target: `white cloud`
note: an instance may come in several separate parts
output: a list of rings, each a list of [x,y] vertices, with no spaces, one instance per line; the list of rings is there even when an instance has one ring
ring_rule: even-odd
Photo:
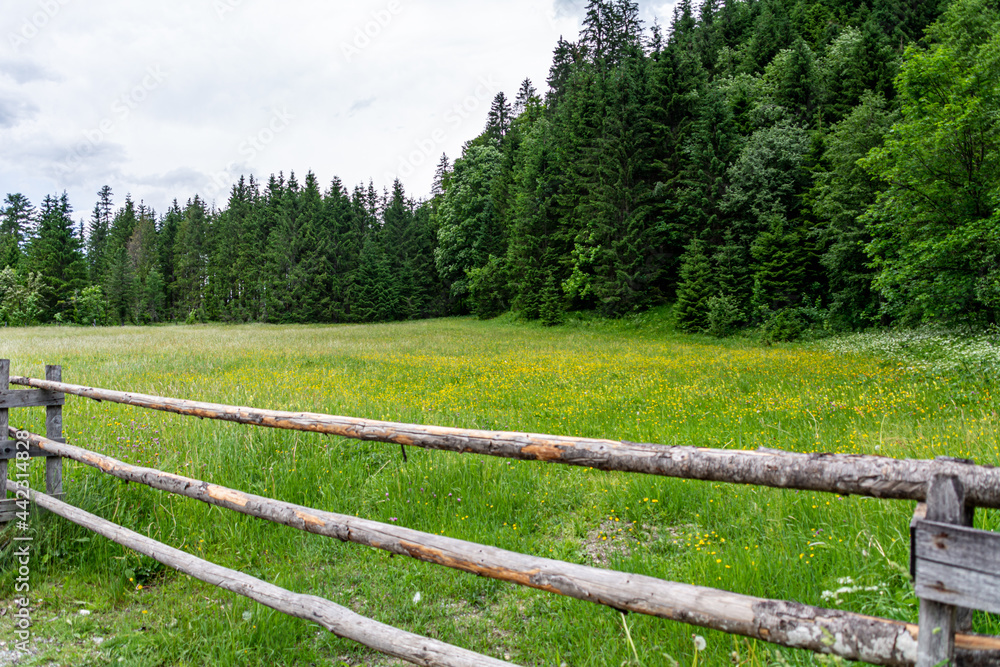
[[[337,175],[349,186],[372,179],[382,189],[398,173],[411,196],[427,196],[440,153],[456,158],[464,142],[481,132],[492,96],[501,89],[512,97],[526,76],[542,91],[557,37],[575,38],[584,0],[486,0],[474,3],[455,0],[300,0],[291,4],[267,0],[175,0],[169,3],[142,3],[120,0],[86,3],[75,0],[6,0],[0,46],[0,194],[22,191],[36,203],[46,194],[67,189],[79,216],[89,213],[101,185],[111,184],[119,204],[127,193],[163,211],[175,197],[182,202],[199,192],[223,206],[229,183],[249,171],[264,181],[270,173],[313,170],[324,184]]]

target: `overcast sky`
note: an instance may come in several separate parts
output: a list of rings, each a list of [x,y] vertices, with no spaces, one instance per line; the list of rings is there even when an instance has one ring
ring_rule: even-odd
[[[440,153],[458,157],[463,143],[481,132],[492,97],[502,90],[512,99],[526,76],[543,92],[553,49],[560,34],[575,40],[585,0],[295,0],[278,3],[274,0],[4,0],[0,22],[0,195],[21,191],[37,206],[45,195],[68,191],[77,219],[90,216],[100,186],[111,185],[118,206],[127,192],[163,213],[174,197],[182,203],[196,193],[224,207],[230,185],[243,173],[265,180],[271,173],[295,171],[300,180],[313,170],[325,188],[336,175],[350,188],[371,178],[380,190],[399,176],[411,197],[427,197]],[[641,3],[648,26],[656,16],[667,26],[674,2],[647,0]]]

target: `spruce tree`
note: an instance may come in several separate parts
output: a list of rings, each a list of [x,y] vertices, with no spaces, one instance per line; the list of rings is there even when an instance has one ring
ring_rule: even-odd
[[[26,245],[30,238],[33,231],[35,211],[34,207],[26,197],[19,193],[5,195],[4,205],[0,210],[0,271],[8,266],[17,268],[21,262]]]
[[[490,109],[486,126],[485,133],[498,149],[501,147],[504,138],[510,130],[514,114],[512,107],[503,92],[499,92],[495,96]]]
[[[210,215],[203,200],[196,194],[186,205],[177,232],[174,248],[174,279],[173,292],[178,315],[190,321],[201,321],[205,318],[204,302],[205,296],[204,287],[206,280],[207,235],[210,222]]]
[[[64,191],[60,197],[46,196],[39,213],[38,230],[28,249],[28,259],[33,270],[42,275],[47,288],[44,294],[44,311],[46,319],[70,319],[70,299],[74,291],[82,289],[86,284],[86,262],[82,250],[82,241],[76,234],[67,195]]]
[[[526,111],[529,105],[533,101],[540,101],[537,91],[529,78],[525,78],[522,82],[517,94],[513,107],[513,114],[516,118]]]
[[[94,208],[89,225],[87,240],[87,259],[90,283],[100,284],[104,281],[108,268],[108,261],[107,257],[109,238],[113,216],[113,194],[110,186],[104,185],[98,193],[99,198]]]
[[[677,289],[677,298],[675,309],[678,325],[683,331],[698,332],[707,331],[708,319],[709,301],[716,289],[713,279],[713,273],[706,242],[696,238],[687,248],[681,261],[680,272],[680,282]]]

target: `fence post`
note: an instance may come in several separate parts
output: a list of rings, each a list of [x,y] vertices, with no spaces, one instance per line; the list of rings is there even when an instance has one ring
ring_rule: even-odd
[[[0,461],[0,525],[8,520],[7,513],[11,511],[6,501],[7,497],[6,483],[8,478],[8,461],[3,457]],[[10,359],[0,359],[0,393],[9,390],[9,381]],[[0,444],[10,440],[8,432],[9,417],[8,408],[0,408]]]
[[[957,621],[957,607],[925,599],[920,599],[918,653],[916,667],[935,667],[954,665],[955,637]],[[959,525],[966,525],[968,514],[965,502],[965,490],[960,480],[955,476],[935,475],[929,489],[927,496],[927,520]]]
[[[61,497],[63,492],[63,462],[61,457],[49,456],[46,459],[46,493],[51,496]],[[61,405],[46,406],[46,437],[63,443],[63,418]],[[46,381],[62,382],[62,368],[58,365],[46,365]]]

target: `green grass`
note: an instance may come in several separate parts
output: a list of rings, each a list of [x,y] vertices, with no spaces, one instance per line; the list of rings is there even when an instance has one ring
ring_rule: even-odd
[[[0,356],[12,358],[12,373],[41,376],[43,363],[61,363],[66,382],[233,404],[472,428],[512,430],[715,447],[875,453],[899,457],[963,456],[988,465],[1000,464],[1000,434],[992,383],[965,383],[946,373],[821,345],[767,345],[677,335],[657,313],[621,322],[578,320],[549,330],[504,319],[489,322],[461,319],[369,326],[318,327],[222,326],[97,329],[47,328],[3,331]],[[906,571],[911,503],[733,486],[410,449],[405,465],[397,446],[203,421],[70,397],[64,427],[71,443],[122,459],[270,497],[519,551],[705,586],[914,621],[918,608]],[[636,661],[619,612],[498,582],[277,526],[105,476],[67,461],[65,486],[71,503],[176,547],[299,592],[320,595],[383,622],[525,665],[619,665]],[[37,550],[32,567],[38,654],[24,664],[104,665],[341,665],[397,663],[319,629],[173,572],[56,517],[37,517]],[[734,651],[743,665],[821,664],[811,655],[631,614],[625,620],[641,665],[692,664],[695,632],[708,640],[699,665],[729,664]],[[0,597],[10,601],[13,578],[9,545],[0,556]],[[42,430],[43,412],[12,412],[12,424]],[[977,632],[1000,633],[1000,621],[977,615]],[[997,512],[978,512],[978,527],[1000,529]],[[0,642],[13,638],[9,614],[0,618]],[[36,464],[34,486],[41,487],[42,466]]]

